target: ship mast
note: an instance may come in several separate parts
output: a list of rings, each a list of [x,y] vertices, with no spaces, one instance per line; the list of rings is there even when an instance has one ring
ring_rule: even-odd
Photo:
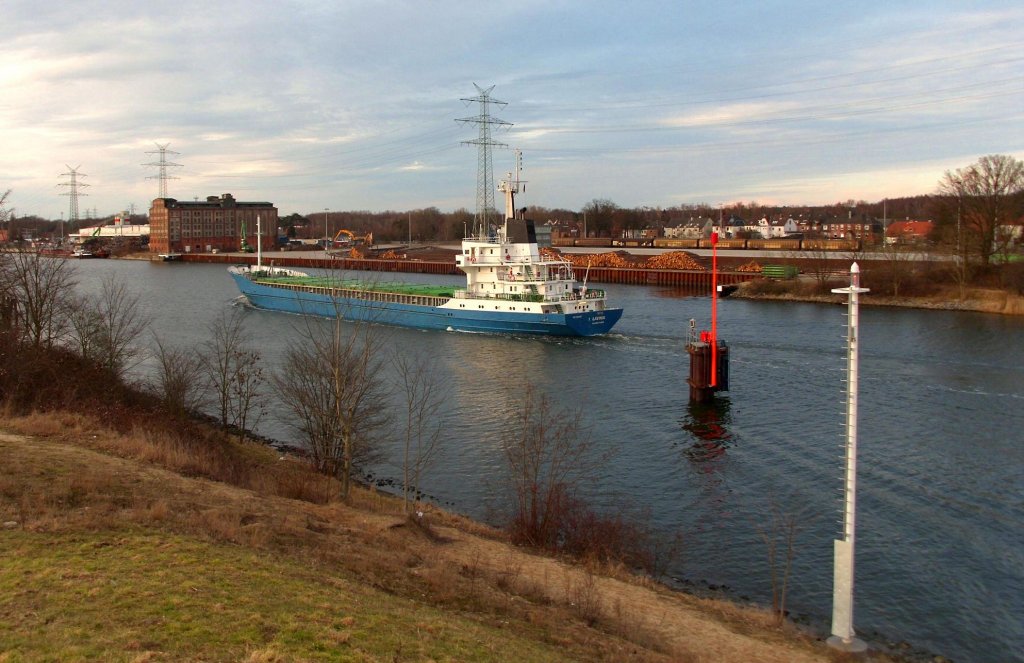
[[[515,195],[521,191],[525,192],[525,187],[526,181],[521,179],[522,163],[522,151],[518,149],[514,149],[514,156],[515,160],[514,171],[507,173],[506,179],[499,182],[498,189],[505,194],[505,221],[516,218]]]

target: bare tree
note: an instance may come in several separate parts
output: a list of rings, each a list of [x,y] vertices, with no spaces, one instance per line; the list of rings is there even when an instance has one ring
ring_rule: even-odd
[[[417,500],[422,475],[442,452],[441,443],[442,424],[439,417],[444,398],[435,379],[435,366],[432,358],[399,352],[395,355],[393,363],[397,374],[398,388],[403,399],[404,415],[402,423],[404,440],[403,468],[403,497],[405,514],[411,513],[411,503]]]
[[[889,244],[883,243],[879,248],[879,252],[882,256],[882,271],[891,288],[893,297],[900,297],[900,286],[912,276],[913,270],[912,262],[918,255],[914,248],[896,243]]]
[[[4,223],[11,217],[13,217],[13,210],[8,210],[7,205],[7,201],[12,191],[9,189],[0,194],[0,223]],[[8,237],[8,241],[10,241],[10,237]]]
[[[72,342],[76,344],[81,355],[121,377],[143,356],[144,349],[136,342],[149,325],[149,320],[141,311],[139,297],[128,291],[124,283],[116,279],[112,273],[103,278],[99,295],[82,297],[73,304],[69,304]]]
[[[933,249],[940,261],[941,271],[947,275],[958,287],[959,300],[965,300],[967,285],[971,282],[972,273],[969,255],[964,249],[960,234],[957,228],[942,228],[938,235],[938,241]]]
[[[385,384],[380,376],[382,367],[379,328],[368,324],[346,322],[339,316],[330,322],[307,317],[302,342],[293,345],[286,355],[283,366],[273,381],[277,391],[294,416],[292,425],[306,438],[312,461],[318,470],[339,479],[342,499],[347,499],[351,486],[351,476],[354,465],[375,459],[379,445],[376,436],[388,423]]]
[[[264,411],[264,386],[266,382],[261,365],[261,354],[248,346],[243,335],[243,311],[234,308],[230,313],[224,313],[209,325],[210,338],[205,347],[203,361],[208,379],[216,398],[221,424],[224,428],[235,427],[240,439],[244,439],[248,426],[256,426]]]
[[[586,233],[593,233],[595,237],[599,237],[602,232],[606,233],[610,233],[613,229],[614,218],[619,208],[613,201],[606,199],[595,199],[584,205],[581,211],[587,228]]]
[[[162,400],[167,411],[174,416],[183,417],[188,413],[199,410],[205,402],[204,379],[204,366],[202,357],[194,352],[168,346],[160,338],[156,337],[157,381],[158,394]]]
[[[823,248],[823,243],[816,246],[812,243],[812,248],[790,254],[793,257],[797,258],[804,272],[812,276],[815,282],[817,293],[828,293],[832,281],[836,275],[837,266],[840,261],[840,256]],[[816,240],[822,243],[823,240]]]
[[[781,624],[785,615],[785,608],[793,562],[796,552],[796,535],[810,520],[810,514],[806,507],[794,510],[784,510],[776,499],[772,498],[769,501],[770,510],[767,517],[762,513],[755,522],[755,528],[759,536],[766,546],[772,595],[772,611],[777,623]]]
[[[0,254],[0,294],[16,303],[22,338],[34,348],[50,347],[55,343],[64,339],[69,326],[69,300],[71,292],[76,283],[74,266],[68,261],[38,256],[35,252],[16,251]]]
[[[960,217],[965,233],[965,241],[984,268],[989,265],[993,254],[997,249],[998,228],[1011,224],[1020,214],[1024,196],[1024,163],[1009,155],[987,155],[968,167],[946,172],[938,185],[939,194],[957,200]]]
[[[232,367],[230,386],[230,402],[231,424],[236,430],[240,441],[244,441],[250,426],[255,427],[265,412],[264,387],[266,382],[261,365],[261,356],[257,351],[250,349],[242,349],[235,352],[230,360]]]
[[[92,304],[84,300],[69,300],[67,313],[68,319],[70,343],[80,356],[98,364],[101,351],[101,325],[100,314]]]
[[[539,394],[528,385],[517,419],[513,421],[504,436],[503,444],[509,475],[513,504],[510,528],[515,541],[538,547],[555,548],[568,512],[573,506],[577,489],[598,463],[593,457],[591,439],[582,426],[580,410],[571,411],[554,408],[545,394]]]
[[[228,428],[231,409],[231,384],[235,367],[235,357],[244,346],[244,339],[242,333],[242,313],[240,309],[233,309],[229,312],[224,312],[208,325],[209,339],[204,346],[203,357],[206,371],[211,387],[215,393],[215,398],[222,427]]]

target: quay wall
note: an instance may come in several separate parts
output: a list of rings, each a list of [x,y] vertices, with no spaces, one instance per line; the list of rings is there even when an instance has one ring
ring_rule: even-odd
[[[453,262],[338,258],[317,258],[275,255],[271,258],[265,257],[264,264],[285,267],[337,269],[355,271],[399,272],[458,275],[462,273]],[[605,267],[590,267],[587,282],[666,286],[711,286],[711,271]],[[237,264],[255,264],[257,258],[253,255],[197,254],[184,254],[181,258],[182,262]],[[718,282],[723,285],[736,284],[760,278],[760,274],[749,272],[718,272]],[[581,278],[581,270],[577,270],[577,278]]]

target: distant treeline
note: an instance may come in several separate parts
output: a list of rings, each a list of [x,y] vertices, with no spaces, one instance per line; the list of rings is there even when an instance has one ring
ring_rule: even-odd
[[[851,200],[823,206],[783,206],[763,205],[756,202],[737,203],[719,208],[704,204],[684,205],[663,208],[645,206],[629,208],[619,206],[607,199],[595,199],[578,210],[532,206],[527,208],[526,216],[538,222],[556,222],[581,237],[585,226],[588,237],[620,237],[631,232],[677,226],[698,219],[738,218],[747,220],[792,218],[823,221],[844,220],[867,222],[878,220],[926,220],[955,222],[937,196],[923,195],[869,203]],[[464,208],[445,213],[435,207],[403,211],[354,211],[314,212],[304,215],[295,213],[280,217],[280,223],[290,236],[302,238],[317,238],[335,234],[342,228],[361,234],[372,232],[377,241],[390,242],[457,241],[472,227],[474,212]]]
[[[697,219],[739,218],[744,220],[800,218],[822,221],[847,220],[866,222],[877,220],[934,220],[940,225],[955,222],[955,211],[951,213],[939,196],[923,195],[869,203],[851,200],[823,206],[783,206],[763,205],[756,202],[730,204],[720,208],[704,204],[682,205],[667,207],[621,207],[608,199],[595,199],[578,210],[532,206],[527,208],[527,217],[539,222],[556,222],[581,237],[585,226],[588,237],[620,237],[633,231],[673,227]],[[320,238],[327,234],[333,237],[342,228],[361,234],[372,232],[377,241],[391,242],[412,241],[457,241],[472,227],[474,212],[464,208],[445,213],[434,207],[402,211],[335,211],[329,212],[293,213],[279,217],[281,227],[289,236],[301,238]],[[60,221],[33,216],[17,217],[12,215],[5,226],[36,237],[59,231]],[[114,216],[83,219],[64,223],[64,234],[70,233],[84,227],[112,221]],[[139,214],[131,217],[129,223],[148,223],[147,216]]]

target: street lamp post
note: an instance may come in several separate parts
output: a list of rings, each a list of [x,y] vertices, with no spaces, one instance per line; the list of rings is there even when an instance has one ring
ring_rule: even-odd
[[[328,217],[329,212],[329,208],[324,208],[325,216],[325,236],[324,249],[327,253],[329,242]]]

